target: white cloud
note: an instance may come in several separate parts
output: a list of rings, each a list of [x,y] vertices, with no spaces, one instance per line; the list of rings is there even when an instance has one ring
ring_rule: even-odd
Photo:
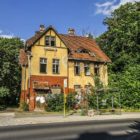
[[[18,37],[16,36],[12,33],[10,32],[6,32],[2,30],[0,30],[0,37],[3,38],[7,38],[12,39],[10,38]],[[25,42],[25,39],[21,38],[20,40],[24,42]]]
[[[13,38],[15,36],[13,35],[9,35],[1,34],[0,37],[5,38]]]
[[[13,33],[6,33],[5,31],[1,30],[0,31],[0,37],[5,38],[11,38],[15,37]]]
[[[112,0],[114,1],[107,1],[103,3],[96,3],[95,5],[97,9],[96,10],[96,14],[110,15],[111,13],[112,12],[116,9],[120,7],[120,6],[125,4],[129,2],[133,3],[136,2],[140,2],[140,0],[118,0],[120,1],[116,0]]]

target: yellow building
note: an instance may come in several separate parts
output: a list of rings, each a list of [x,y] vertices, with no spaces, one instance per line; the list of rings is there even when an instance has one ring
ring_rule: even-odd
[[[44,25],[40,25],[40,30],[35,32],[35,35],[26,41],[25,49],[21,50],[20,55],[20,61],[22,65],[22,78],[21,97],[21,101],[28,101],[30,106],[30,110],[34,110],[35,106],[35,99],[37,94],[41,93],[45,94],[50,93],[64,93],[64,82],[66,87],[65,90],[66,93],[72,92],[81,89],[87,89],[90,84],[94,85],[93,76],[98,75],[105,86],[108,84],[107,63],[112,61],[109,59],[96,43],[95,40],[88,37],[78,36],[75,33],[74,29],[69,29],[67,34],[60,34],[51,26],[45,29]]]

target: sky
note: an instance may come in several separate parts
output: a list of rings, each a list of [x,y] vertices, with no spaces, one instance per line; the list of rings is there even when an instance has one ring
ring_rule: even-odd
[[[110,13],[115,10],[115,9],[128,2],[140,1],[140,0],[0,0],[0,36],[9,38],[14,37],[20,37],[20,38],[25,40],[29,38],[34,35],[35,31],[39,30],[39,25],[44,24],[47,28],[47,26],[52,25],[59,33],[63,33],[66,34],[69,27],[70,28],[74,28],[76,32],[77,35],[81,35],[86,32],[91,33],[96,37],[100,35],[107,30],[105,25],[103,25],[103,20],[108,16],[110,16]]]

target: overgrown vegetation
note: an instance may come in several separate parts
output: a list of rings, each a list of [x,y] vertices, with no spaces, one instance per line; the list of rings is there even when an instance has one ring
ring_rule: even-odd
[[[18,65],[18,61],[19,49],[23,47],[23,42],[18,38],[6,39],[8,38],[0,38],[0,106],[13,106],[18,104],[19,102],[20,86],[21,73],[19,63]]]
[[[109,66],[109,83],[111,88],[115,87],[119,89],[119,93],[121,94],[121,100],[122,108],[132,108],[139,109],[140,107],[140,2],[139,2],[132,3],[128,3],[115,10],[110,17],[108,17],[104,20],[104,24],[108,27],[106,32],[101,35],[97,40],[98,43],[107,55],[111,58],[112,62]]]
[[[64,103],[64,94],[48,94],[46,97],[46,105],[45,110],[49,112],[59,112],[63,111]],[[66,98],[66,109],[69,110],[74,109],[76,104],[77,104],[76,97],[75,99],[76,94],[72,93],[69,93]]]

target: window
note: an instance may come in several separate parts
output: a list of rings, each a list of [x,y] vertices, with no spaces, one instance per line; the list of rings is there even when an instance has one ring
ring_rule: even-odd
[[[81,48],[80,48],[75,51],[78,53],[89,53],[89,51],[85,49]]]
[[[46,72],[47,64],[47,59],[45,58],[40,58],[40,73],[46,73],[47,71]]]
[[[77,92],[81,92],[81,86],[79,85],[74,85],[74,90]]]
[[[74,71],[75,75],[80,75],[80,63],[79,62],[75,62]]]
[[[91,93],[91,85],[85,85],[85,91],[87,94]]]
[[[90,65],[86,63],[84,65],[84,71],[86,76],[90,76]]]
[[[53,59],[53,74],[59,74],[59,59]]]
[[[97,64],[94,65],[94,70],[95,76],[99,76],[99,65]]]
[[[45,45],[48,46],[54,47],[56,45],[56,41],[55,37],[51,36],[46,36]]]

